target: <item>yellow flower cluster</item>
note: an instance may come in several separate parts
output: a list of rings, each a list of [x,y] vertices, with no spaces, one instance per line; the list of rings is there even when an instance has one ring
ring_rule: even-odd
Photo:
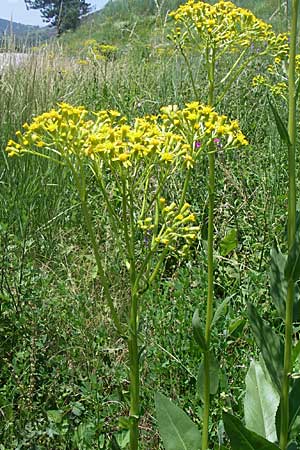
[[[52,157],[62,157],[62,162],[66,162],[72,155],[78,158],[88,158],[94,161],[101,161],[111,167],[122,167],[122,170],[131,168],[132,172],[136,172],[136,167],[140,165],[141,160],[148,164],[155,163],[162,166],[179,165],[189,168],[193,166],[199,154],[205,150],[214,151],[220,148],[239,147],[247,144],[247,140],[240,130],[237,121],[229,121],[226,116],[219,115],[211,108],[195,102],[186,105],[185,109],[180,109],[175,106],[162,108],[161,115],[138,118],[131,124],[118,111],[108,110],[97,112],[90,115],[85,108],[61,103],[59,107],[34,118],[31,124],[25,124],[23,134],[19,130],[16,134],[17,139],[8,141],[7,149],[9,156],[18,155],[23,153],[48,154],[52,151]]]
[[[190,245],[197,237],[199,228],[195,223],[195,216],[192,212],[188,203],[180,204],[172,203],[167,206],[165,198],[161,198],[157,205],[154,195],[160,195],[169,178],[193,167],[201,153],[208,151],[215,151],[221,148],[238,147],[248,144],[240,129],[237,122],[228,120],[226,116],[220,116],[211,108],[194,101],[181,110],[175,106],[162,108],[160,115],[137,118],[132,122],[115,110],[107,110],[90,113],[82,106],[74,106],[64,103],[59,104],[57,109],[53,109],[34,118],[30,124],[25,123],[23,132],[17,131],[15,140],[10,140],[6,149],[10,157],[27,153],[45,157],[71,168],[78,181],[83,175],[82,169],[85,164],[90,165],[93,173],[100,182],[102,193],[114,186],[113,192],[108,195],[110,203],[118,210],[120,196],[127,197],[125,192],[130,192],[134,199],[130,207],[134,208],[134,217],[139,217],[136,226],[145,232],[145,238],[151,236],[151,251],[165,248],[173,252],[177,248],[178,254],[185,255]],[[146,200],[146,193],[152,198]]]
[[[176,26],[173,32],[172,38],[178,46],[184,46],[194,44],[197,48],[202,47],[208,47],[223,51],[235,51],[239,49],[248,48],[254,53],[263,54],[267,52],[274,55],[281,55],[287,53],[287,36],[283,34],[276,35],[272,30],[272,26],[259,19],[249,10],[238,7],[231,2],[222,0],[213,5],[203,1],[188,0],[187,3],[180,5],[178,9],[170,14],[175,20]]]
[[[180,247],[180,252],[184,254],[193,241],[196,239],[200,227],[195,224],[196,220],[195,214],[192,213],[190,204],[186,203],[179,209],[179,207],[174,201],[170,205],[166,205],[166,198],[161,197],[159,201],[160,205],[160,211],[159,216],[161,220],[157,234],[152,245],[162,245],[169,248],[174,251],[177,247]],[[140,220],[138,224],[141,229],[151,235],[152,231],[155,227],[152,217],[148,216],[144,220]],[[183,245],[178,246],[178,243]]]
[[[287,54],[285,57],[275,57],[272,64],[267,67],[267,71],[264,76],[260,75],[253,78],[252,83],[254,87],[262,85],[268,90],[275,96],[280,97],[287,101],[288,93],[288,71],[289,59]],[[295,56],[296,68],[296,84],[298,84],[300,79],[300,54]]]
[[[228,120],[227,116],[217,114],[212,107],[200,104],[199,102],[193,102],[186,104],[185,109],[180,109],[176,106],[169,106],[161,108],[162,118],[166,127],[182,136],[184,141],[180,148],[187,150],[184,156],[187,167],[192,167],[198,158],[199,154],[205,151],[212,152],[248,145],[248,142],[240,129],[237,120]]]
[[[177,204],[173,201],[170,205],[166,205],[165,199],[161,197],[160,204],[162,209],[161,213],[162,223],[155,241],[156,243],[161,244],[173,250],[175,250],[178,241],[185,242],[181,247],[180,251],[184,254],[192,243],[197,237],[200,227],[195,225],[196,219],[195,215],[191,211],[190,204],[186,203],[179,209]]]
[[[77,62],[80,65],[87,65],[94,62],[104,60],[102,61],[106,61],[114,59],[118,49],[115,45],[100,43],[95,39],[87,39],[83,44],[86,50],[83,52],[86,54],[86,58],[79,59]]]

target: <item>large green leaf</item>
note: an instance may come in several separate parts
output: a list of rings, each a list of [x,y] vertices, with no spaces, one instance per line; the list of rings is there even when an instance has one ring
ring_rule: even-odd
[[[252,304],[248,303],[248,315],[252,331],[256,342],[261,352],[270,376],[279,393],[281,392],[281,388],[283,373],[284,346],[281,337],[274,333],[271,327],[260,318],[255,308]]]
[[[263,362],[252,361],[246,377],[246,392],[244,406],[244,411],[246,427],[250,430],[254,431],[261,436],[272,442],[276,442],[277,440],[276,426],[275,422],[276,414],[280,401],[280,397],[277,391],[273,385],[265,367]]]
[[[249,430],[245,428],[241,421],[235,417],[227,413],[223,413],[223,418],[224,422],[225,430],[230,439],[232,450],[277,450],[280,448],[272,443],[268,441],[254,432]]]
[[[220,243],[220,252],[223,257],[225,257],[230,253],[237,248],[238,243],[237,236],[237,230],[235,229],[230,229]]]
[[[211,328],[213,328],[219,320],[222,317],[227,314],[228,308],[228,304],[230,301],[234,296],[235,295],[231,295],[231,296],[224,299],[217,307],[214,314],[213,319],[211,323]]]
[[[159,431],[165,448],[165,450],[199,450],[201,446],[201,434],[199,430],[192,420],[188,417],[184,411],[170,401],[167,397],[160,393],[156,393],[155,398],[156,411]]]
[[[282,254],[276,245],[271,249],[271,260],[270,283],[270,293],[274,304],[278,312],[283,319],[285,319],[285,315],[287,290],[287,282],[284,275],[284,270],[286,263],[286,256]]]
[[[286,126],[280,116],[276,106],[272,103],[269,97],[268,98],[269,104],[273,113],[275,121],[279,134],[281,138],[287,145],[291,145],[289,134]]]
[[[285,276],[288,281],[292,281],[297,282],[300,278],[300,212],[297,210],[296,221],[296,226],[295,239],[292,246],[289,251],[285,267]]]
[[[277,310],[281,317],[285,320],[286,301],[287,293],[287,289],[288,283],[286,279],[285,273],[285,269],[287,262],[287,257],[279,250],[277,246],[274,246],[271,252],[271,261],[270,284],[270,293],[274,304]],[[299,286],[296,283],[295,286],[294,305],[293,310],[294,319],[298,321],[300,310],[300,297]]]
[[[291,430],[296,419],[300,414],[300,379],[298,378],[294,380],[291,391],[289,395],[289,429]]]
[[[219,385],[219,374],[220,368],[218,362],[215,357],[212,351],[211,351],[209,357],[210,355],[210,394],[214,395],[217,393]],[[198,371],[197,384],[197,392],[201,400],[204,401],[204,358],[203,358],[201,363],[200,363]]]
[[[204,352],[207,350],[207,346],[204,334],[202,330],[202,325],[199,314],[199,310],[197,309],[196,308],[192,321],[192,326],[195,339],[201,351]]]

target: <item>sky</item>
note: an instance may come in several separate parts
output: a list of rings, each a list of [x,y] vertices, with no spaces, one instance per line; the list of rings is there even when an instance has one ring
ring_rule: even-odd
[[[25,0],[0,0],[0,18],[10,20],[21,23],[31,25],[36,25],[45,26],[45,24],[41,18],[39,10],[32,10],[26,11]],[[91,5],[93,10],[97,10],[103,7],[107,0],[87,0]]]

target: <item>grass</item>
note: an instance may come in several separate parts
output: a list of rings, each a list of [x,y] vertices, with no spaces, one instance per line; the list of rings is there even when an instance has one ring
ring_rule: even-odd
[[[95,262],[83,227],[77,198],[68,177],[46,162],[33,158],[13,162],[1,151],[0,158],[0,300],[0,332],[2,344],[0,350],[0,449],[108,449],[113,435],[121,447],[126,434],[118,421],[128,410],[127,355],[123,343],[116,339],[100,294],[95,272]],[[219,397],[213,404],[213,423],[218,424],[224,406],[243,416],[244,377],[249,365],[249,358],[257,353],[246,319],[245,304],[249,300],[258,305],[265,318],[277,321],[271,312],[268,289],[269,254],[273,241],[285,232],[286,208],[286,160],[264,92],[252,91],[249,87],[257,68],[252,67],[219,108],[231,117],[239,119],[242,129],[250,141],[249,149],[240,154],[221,154],[217,161],[216,258],[218,262],[216,277],[216,303],[229,299],[215,332],[223,343],[216,350],[223,372]],[[169,51],[164,23],[165,11],[174,4],[161,6],[161,14],[151,5],[132,3],[130,11],[125,3],[113,2],[98,16],[87,22],[74,34],[67,34],[61,41],[31,52],[27,63],[17,68],[12,67],[1,75],[0,92],[0,145],[3,150],[7,141],[22,124],[61,101],[84,105],[92,109],[114,108],[131,117],[157,112],[162,105],[175,103],[182,105],[193,98],[184,61]],[[204,162],[202,171],[195,176],[188,196],[202,219],[201,238],[193,250],[192,262],[168,259],[163,275],[153,291],[147,293],[147,309],[141,324],[145,348],[143,355],[143,393],[144,417],[141,423],[142,449],[162,449],[157,432],[153,406],[153,392],[159,389],[179,404],[200,424],[201,404],[196,393],[198,352],[192,338],[191,321],[195,307],[200,306],[200,315],[204,314],[206,277],[205,252],[207,213],[206,168]],[[100,249],[114,261],[109,268],[114,278],[113,292],[119,309],[124,310],[122,272],[99,206],[93,215],[103,233]],[[77,62],[86,52],[81,42],[90,38],[117,45],[120,49],[115,59],[81,65]],[[241,6],[246,6],[263,17],[271,17],[278,2],[241,1]],[[220,244],[228,230],[237,229],[238,247],[225,257],[221,255]],[[193,60],[193,66],[200,99],[204,83],[200,60]],[[223,437],[222,427],[211,424],[211,440],[217,444]],[[148,8],[151,14],[140,15]]]

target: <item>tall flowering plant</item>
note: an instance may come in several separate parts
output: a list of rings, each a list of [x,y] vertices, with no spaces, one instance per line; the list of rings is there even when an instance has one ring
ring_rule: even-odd
[[[196,98],[200,95],[196,84],[188,56],[189,52],[204,55],[208,77],[210,98],[209,103],[218,104],[225,96],[234,82],[252,62],[264,56],[280,58],[288,51],[288,36],[284,33],[276,34],[270,25],[258,18],[249,10],[238,7],[231,2],[222,0],[213,5],[203,1],[190,0],[169,15],[176,21],[170,38],[183,56],[188,66],[191,80]],[[215,81],[216,71],[216,63],[221,61],[229,55],[234,53],[235,61],[231,68],[222,79],[216,80],[222,88],[219,97],[215,99],[213,86]]]
[[[190,246],[197,238],[199,228],[195,215],[186,199],[190,174],[203,152],[210,150],[217,140],[222,139],[225,148],[235,147],[246,144],[246,140],[237,123],[217,114],[212,108],[195,102],[189,104],[183,109],[173,106],[162,108],[161,114],[137,119],[131,122],[117,111],[112,110],[89,113],[86,109],[62,103],[58,107],[33,119],[32,124],[25,124],[22,131],[16,132],[16,139],[8,142],[7,149],[9,156],[23,156],[27,154],[45,158],[70,171],[80,199],[83,216],[95,257],[104,298],[110,309],[112,320],[118,332],[127,342],[129,359],[130,403],[128,426],[130,433],[130,450],[138,449],[138,426],[140,414],[140,357],[139,320],[144,292],[150,287],[160,271],[166,258],[171,254],[181,258],[187,254]],[[117,311],[112,291],[110,278],[98,240],[98,231],[95,227],[91,209],[107,213],[110,225],[109,232],[113,237],[127,275],[128,295],[128,318],[127,325]],[[89,195],[89,179],[92,175],[101,194],[101,204],[95,205],[93,196]],[[182,179],[177,188],[177,197],[172,199],[172,193],[165,187]]]
[[[209,107],[219,105],[229,91],[233,84],[243,73],[249,65],[260,58],[264,57],[281,59],[288,51],[288,37],[285,33],[277,34],[273,31],[272,26],[259,19],[249,10],[238,7],[230,1],[220,1],[214,4],[203,1],[189,0],[169,15],[176,21],[170,38],[178,51],[182,54],[189,72],[190,79],[195,97],[199,97],[199,92],[193,72],[190,56],[200,56],[204,59],[208,83],[207,94],[207,102]],[[202,450],[207,450],[209,443],[208,437],[210,404],[212,355],[210,349],[210,343],[214,304],[214,266],[213,262],[214,246],[214,207],[215,185],[215,159],[216,145],[212,145],[208,154],[209,175],[208,184],[208,244],[207,248],[208,292],[207,296],[205,330],[202,341],[205,340],[203,363],[204,369],[202,446]],[[217,63],[221,63],[229,54],[234,54],[235,61],[226,74],[219,75]],[[199,330],[199,322],[198,318],[194,322]],[[214,144],[218,143],[219,136],[215,136]],[[217,85],[220,93],[216,93]],[[195,333],[199,339],[199,332]]]

